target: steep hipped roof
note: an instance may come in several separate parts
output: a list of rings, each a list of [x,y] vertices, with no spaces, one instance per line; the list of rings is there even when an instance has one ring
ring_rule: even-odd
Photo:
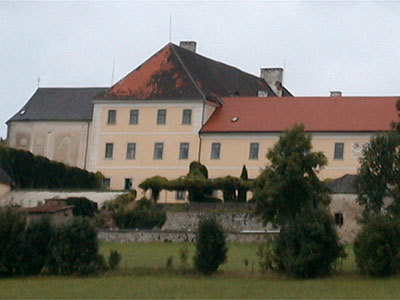
[[[169,43],[136,69],[118,82],[99,98],[111,99],[200,99],[208,96],[215,97],[222,97],[227,96],[231,93],[237,92],[242,96],[257,96],[259,90],[266,90],[270,96],[276,96],[264,80],[233,67],[210,59],[171,43]],[[292,96],[285,88],[283,92],[283,96]]]
[[[0,169],[0,183],[6,184],[12,186],[16,185],[15,184],[14,182],[6,172],[1,168]]]
[[[108,88],[38,88],[34,94],[18,113],[6,122],[15,121],[62,121],[66,120],[71,121],[83,121],[92,119],[92,110],[93,106],[92,101],[94,97],[100,93],[104,92]]]
[[[398,121],[396,103],[399,97],[292,97],[278,98],[222,98],[224,104],[216,110],[200,131],[204,133],[221,132],[281,132],[297,123],[304,123],[306,131],[313,132],[371,132],[388,130],[392,121]],[[234,117],[239,119],[235,122],[231,121]]]

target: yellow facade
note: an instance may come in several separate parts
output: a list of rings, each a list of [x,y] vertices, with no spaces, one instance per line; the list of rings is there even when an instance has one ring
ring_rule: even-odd
[[[9,192],[10,192],[11,188],[11,186],[7,184],[1,183],[0,184],[0,196],[1,196]]]
[[[199,133],[202,126],[213,113],[215,106],[198,101],[145,101],[131,100],[115,102],[99,101],[95,103],[91,137],[91,146],[89,167],[91,171],[100,171],[110,180],[110,189],[121,190],[126,188],[126,180],[131,180],[132,184],[131,188],[138,189],[138,185],[145,179],[157,175],[173,179],[187,174],[190,162],[198,160],[208,168],[210,178],[214,178],[228,175],[239,176],[243,165],[246,165],[250,178],[256,178],[263,167],[267,164],[266,153],[277,141],[280,133]],[[359,165],[359,160],[362,148],[370,139],[373,133],[312,133],[314,151],[323,151],[328,160],[328,166],[321,170],[320,175],[321,179],[330,178],[337,178],[346,174],[355,174]],[[160,202],[179,202],[175,192],[164,192],[160,196]],[[220,157],[215,159],[211,158],[212,143],[220,143]],[[335,143],[343,143],[343,158],[334,158]],[[180,158],[180,143],[187,143],[189,147],[187,158]],[[157,113],[161,109],[166,111],[165,124],[157,124]],[[183,110],[191,110],[191,124],[183,124]],[[250,143],[258,143],[258,150],[257,157],[250,157]],[[138,110],[138,117],[137,124],[130,124],[131,110]],[[162,143],[162,158],[155,157],[155,143]],[[134,157],[128,157],[128,143],[135,143],[135,150]],[[112,154],[106,154],[106,144],[112,144]],[[115,111],[110,124],[110,111]]]

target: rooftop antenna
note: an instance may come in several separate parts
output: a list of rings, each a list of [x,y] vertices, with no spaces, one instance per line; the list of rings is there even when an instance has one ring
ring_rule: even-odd
[[[172,38],[172,16],[170,13],[169,18],[169,42],[171,42]]]
[[[112,70],[111,83],[111,87],[113,85],[114,77],[115,63],[115,57],[113,60]]]
[[[37,80],[37,86],[39,89],[40,85],[40,77],[38,77]]]

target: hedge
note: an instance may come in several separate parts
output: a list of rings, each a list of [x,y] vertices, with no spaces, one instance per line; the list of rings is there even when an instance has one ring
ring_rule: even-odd
[[[101,188],[103,176],[99,173],[92,173],[76,167],[71,167],[59,162],[51,161],[43,156],[35,156],[30,152],[22,150],[17,150],[0,144],[0,166],[14,181],[17,187],[21,188],[50,189],[61,189],[65,188],[86,189],[94,189]]]

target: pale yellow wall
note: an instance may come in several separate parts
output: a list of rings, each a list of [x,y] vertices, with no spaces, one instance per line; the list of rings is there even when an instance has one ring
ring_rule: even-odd
[[[199,143],[198,132],[202,126],[203,110],[203,101],[123,101],[119,102],[105,103],[100,102],[95,104],[93,118],[93,128],[91,139],[89,166],[91,170],[102,172],[105,177],[111,179],[111,189],[124,189],[125,178],[132,178],[134,189],[145,179],[155,175],[164,176],[171,179],[187,174],[190,162],[198,159]],[[167,109],[166,125],[156,125],[157,109]],[[127,143],[136,143],[136,159],[126,159]],[[179,159],[180,143],[189,143],[189,159]],[[182,124],[182,117],[183,109],[192,109],[192,121],[190,125]],[[153,159],[154,153],[154,144],[159,142],[164,144],[162,159]],[[139,124],[135,125],[129,124],[130,109],[139,109]],[[105,143],[114,143],[113,155],[112,159],[105,158]],[[116,110],[116,124],[107,124],[108,110]],[[168,193],[171,201],[175,200],[175,193]]]
[[[7,193],[11,190],[11,187],[10,186],[6,184],[0,183],[0,196],[1,196]]]
[[[212,178],[229,175],[235,176],[239,176],[243,165],[246,165],[250,178],[255,178],[259,175],[260,168],[264,167],[268,162],[265,157],[267,152],[278,140],[280,134],[252,134],[201,134],[202,141],[201,154],[201,163],[206,165],[209,171],[210,178]],[[354,144],[358,143],[359,147],[358,150],[361,150],[362,145],[369,142],[371,135],[370,133],[347,133],[343,134],[337,133],[314,133],[312,141],[313,145],[315,151],[322,151],[328,159],[328,166],[323,169],[320,173],[321,179],[328,178],[336,178],[348,174],[355,174],[359,165],[358,160],[362,152],[354,150]],[[343,160],[337,160],[333,159],[334,153],[334,144],[344,142],[344,156]],[[259,156],[257,160],[250,160],[249,155],[250,143],[254,142],[259,143]],[[211,144],[214,142],[221,143],[221,148],[220,159],[211,159]]]
[[[78,122],[72,121],[68,122],[36,121],[27,122],[21,121],[19,122],[11,122],[9,125],[7,141],[9,146],[15,148],[29,151],[36,155],[44,156],[52,160],[56,160],[67,164],[81,168],[85,168],[85,156],[88,130],[91,125],[87,122]]]

